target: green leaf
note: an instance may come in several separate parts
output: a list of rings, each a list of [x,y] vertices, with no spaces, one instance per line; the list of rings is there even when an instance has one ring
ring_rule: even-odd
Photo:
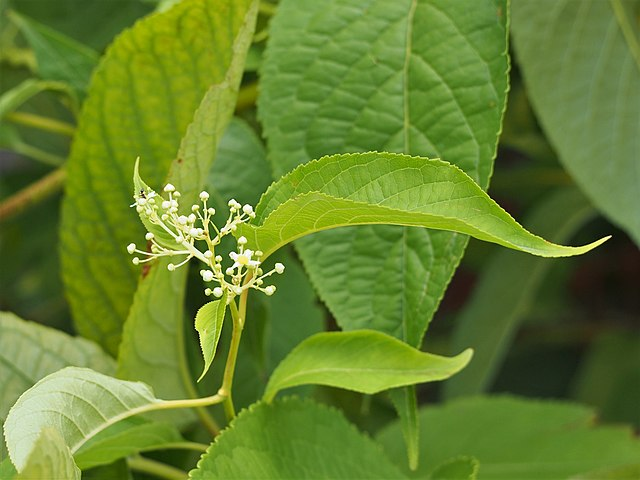
[[[280,363],[271,376],[265,390],[264,399],[270,403],[280,390],[298,385],[313,384],[333,386],[363,393],[371,394],[396,387],[446,379],[462,369],[471,359],[472,353],[469,349],[454,357],[448,358],[422,352],[394,338],[380,332],[363,330],[350,332],[328,332],[316,334],[302,342]]]
[[[82,95],[86,92],[91,74],[98,61],[98,56],[97,52],[57,31],[12,11],[9,16],[12,21],[16,23],[34,51],[36,58],[38,75],[44,79],[60,81],[70,85],[76,93]]]
[[[74,456],[77,465],[83,470],[102,465],[110,465],[116,460],[126,457],[134,453],[159,449],[168,448],[174,443],[184,441],[175,426],[165,423],[149,421],[139,417],[131,417],[116,423],[108,427],[82,445]]]
[[[185,0],[166,12],[149,16],[119,36],[103,58],[93,77],[80,119],[68,166],[61,232],[61,251],[63,276],[77,329],[82,335],[100,342],[110,353],[115,353],[120,342],[122,325],[127,317],[136,288],[139,271],[130,261],[125,246],[145,234],[131,209],[131,174],[136,157],[142,157],[142,174],[152,186],[162,182],[198,105],[211,85],[224,83],[232,60],[232,46],[245,20],[246,3],[206,0]]]
[[[150,388],[145,384],[115,379],[85,368],[67,367],[44,378],[23,394],[11,409],[4,424],[6,442],[10,458],[19,472],[24,468],[42,430],[46,428],[55,428],[61,436],[73,455],[78,453],[80,449],[102,432],[103,436],[95,442],[93,448],[84,448],[85,459],[90,464],[96,464],[95,458],[110,458],[109,462],[117,458],[114,452],[98,452],[102,445],[112,448],[115,435],[121,435],[123,440],[118,454],[128,455],[140,449],[136,442],[143,448],[149,445],[148,438],[139,430],[140,422],[129,422],[125,425],[132,429],[131,435],[127,435],[123,427],[104,433],[111,426],[134,415],[161,408],[166,402],[156,399]],[[164,436],[167,441],[175,441],[175,437]],[[159,428],[151,431],[154,435],[160,432]]]
[[[371,152],[362,154],[337,155],[320,159],[301,166],[275,183],[263,196],[256,209],[256,226],[245,224],[239,231],[249,239],[250,244],[263,251],[266,256],[287,243],[308,234],[341,226],[386,223],[455,231],[510,248],[545,257],[571,256],[584,253],[604,242],[605,238],[582,247],[568,247],[553,244],[528,232],[500,207],[467,175],[457,167],[442,161],[396,154]]]
[[[17,475],[16,480],[40,479],[53,479],[80,480],[81,476],[80,470],[75,464],[70,451],[64,440],[55,428],[47,427],[42,429],[24,466]]]
[[[269,404],[259,403],[241,412],[228,428],[218,437],[198,463],[198,468],[190,472],[189,478],[196,480],[220,478],[231,479],[260,478],[330,478],[334,479],[403,478],[402,474],[388,461],[375,443],[359,432],[337,411],[314,403],[293,398],[288,398]]]
[[[536,292],[552,263],[548,260],[519,254],[506,250],[496,252],[483,271],[472,296],[456,319],[456,328],[450,350],[469,347],[474,348],[474,361],[462,372],[443,386],[446,398],[481,393],[490,387],[493,378],[502,361],[521,320],[529,310],[536,297]],[[531,229],[555,241],[564,242],[569,240],[572,236],[595,212],[586,199],[575,187],[558,189],[538,204],[524,222]]]
[[[594,412],[588,408],[568,403],[520,399],[506,397],[477,397],[457,400],[443,406],[423,408],[420,412],[421,450],[420,468],[410,475],[415,478],[424,478],[449,459],[460,456],[474,457],[480,463],[480,479],[564,479],[578,474],[637,462],[640,454],[640,440],[634,437],[631,429],[618,426],[596,426]],[[401,461],[404,456],[400,426],[397,422],[379,433],[377,440],[381,442],[392,460]]]
[[[269,156],[276,174],[283,174],[301,163],[329,154],[378,150],[444,158],[462,168],[485,189],[488,184],[506,97],[508,64],[506,2],[502,0],[399,0],[391,2],[384,0],[306,2],[282,1],[270,25],[270,35],[262,66],[262,79],[258,106],[269,148]],[[343,329],[373,328],[395,336],[416,347],[421,344],[422,337],[465,248],[467,238],[449,233],[376,226],[323,233],[296,243],[305,267],[319,293]]]
[[[480,466],[478,460],[472,457],[461,457],[446,461],[435,469],[428,477],[431,480],[477,480],[478,472]]]
[[[17,474],[17,472],[15,468],[8,457],[5,457],[0,464],[0,480],[13,480]]]
[[[587,0],[579,2],[564,0],[555,3],[552,8],[542,8],[534,2],[518,0],[512,4],[514,45],[527,87],[528,94],[546,133],[559,155],[561,162],[595,205],[612,220],[627,230],[636,242],[640,244],[640,177],[636,174],[640,144],[640,43],[640,29],[637,19],[638,3],[634,0]]]
[[[9,410],[21,394],[47,375],[68,366],[87,367],[106,374],[112,374],[115,370],[115,361],[101,350],[96,344],[80,337],[72,337],[60,331],[32,322],[27,322],[8,312],[0,312],[0,421],[4,421]]]
[[[635,480],[640,477],[640,463],[633,464],[590,472],[571,477],[571,480]]]
[[[187,267],[171,273],[167,271],[168,260],[164,259],[152,265],[139,286],[124,329],[118,360],[118,377],[141,380],[151,385],[163,398],[180,398],[197,396],[186,361],[183,328],[183,308],[185,295]],[[217,9],[211,13],[215,18],[215,25],[220,24],[226,27],[216,31],[217,47],[224,51],[229,50],[234,52],[233,58],[229,59],[224,79],[209,89],[196,112],[181,143],[176,159],[172,164],[167,180],[180,190],[182,208],[190,208],[197,199],[213,162],[218,142],[233,112],[245,55],[252,37],[257,11],[257,2],[253,0],[228,2],[229,10]],[[191,417],[182,413],[168,412],[171,420],[182,424]]]
[[[226,298],[226,292],[219,300],[213,301],[206,304],[198,310],[195,319],[195,328],[198,332],[200,340],[200,345],[205,363],[203,371],[198,379],[199,382],[207,372],[214,358],[220,337],[227,307]]]

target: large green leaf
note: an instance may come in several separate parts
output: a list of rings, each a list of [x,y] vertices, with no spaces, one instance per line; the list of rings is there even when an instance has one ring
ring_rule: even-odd
[[[640,243],[640,177],[637,172],[640,153],[640,29],[637,19],[639,4],[637,0],[584,0],[579,2],[568,0],[537,2],[514,0],[512,5],[514,45],[532,103],[548,136],[558,152],[562,163],[589,197],[607,216],[627,230],[636,242]]]
[[[83,449],[85,464],[92,465],[107,463],[150,446],[174,442],[179,437],[165,429],[142,428],[146,422],[128,422],[117,428],[108,430],[119,422],[137,414],[163,408],[166,402],[156,399],[150,388],[145,384],[120,380],[84,368],[68,367],[47,376],[22,395],[10,411],[4,425],[6,443],[10,457],[18,471],[22,471],[44,428],[54,428],[61,436],[73,455]],[[155,436],[155,443],[149,439]],[[87,444],[93,440],[93,445]]]
[[[478,479],[520,479],[524,480],[565,479],[577,474],[636,463],[640,455],[640,440],[634,437],[631,429],[618,426],[594,426],[594,413],[587,408],[573,404],[502,397],[488,398],[476,397],[455,401],[443,406],[423,408],[420,413],[421,437],[421,457],[420,468],[410,476],[424,478],[445,461],[458,456],[474,456],[480,464]],[[400,425],[396,424],[380,432],[377,438],[393,460],[401,462],[405,454],[403,450]]]
[[[500,207],[463,171],[447,162],[398,154],[370,152],[372,153],[336,155],[305,164],[279,180],[264,194],[256,209],[256,225],[245,224],[239,231],[249,239],[250,244],[268,255],[283,245],[307,234],[342,226],[387,223],[456,231],[531,254],[548,257],[568,256],[584,253],[602,243],[605,238],[583,247],[568,247],[556,245],[528,232]],[[391,288],[392,282],[386,281],[382,287]],[[373,263],[383,263],[378,259],[369,259]],[[352,277],[359,277],[359,273],[353,272]]]
[[[270,404],[257,404],[239,414],[230,427],[219,436],[198,463],[198,468],[190,472],[190,478],[198,480],[219,478],[232,479],[261,478],[279,479],[290,478],[301,479],[314,478],[351,479],[378,478],[382,479],[403,478],[402,474],[387,460],[377,445],[350,425],[339,412],[314,403],[293,398],[289,398]]]
[[[446,379],[462,369],[470,361],[472,353],[469,349],[454,357],[448,358],[422,352],[391,336],[372,330],[362,330],[349,332],[328,332],[316,334],[302,342],[281,362],[270,377],[263,399],[270,402],[280,390],[298,385],[313,384],[333,386],[370,394],[397,387],[419,383]]]
[[[210,85],[224,82],[234,53],[231,47],[244,20],[245,4],[221,0],[185,0],[167,12],[151,15],[120,35],[108,51],[96,71],[79,122],[78,130],[69,161],[61,231],[61,250],[64,278],[77,329],[83,335],[99,342],[112,353],[116,352],[136,287],[139,271],[126,257],[125,245],[143,236],[143,229],[129,208],[131,201],[131,174],[135,158],[141,156],[144,176],[153,186],[162,182],[197,107]]]
[[[80,480],[81,476],[80,470],[75,464],[70,451],[64,440],[55,428],[48,427],[42,429],[36,441],[24,467],[17,476],[15,480],[51,479]]]
[[[31,322],[27,322],[8,312],[0,312],[0,421],[4,421],[9,409],[23,392],[32,387],[35,383],[49,374],[68,366],[87,367],[106,374],[112,374],[115,370],[115,361],[101,350],[95,343],[79,337],[72,337],[60,331]]]
[[[151,267],[139,286],[124,329],[123,338],[118,358],[118,375],[123,378],[141,380],[151,385],[163,398],[181,398],[195,395],[184,352],[183,323],[183,308],[188,268],[181,268],[174,272],[167,272],[167,261],[160,261]],[[257,10],[257,2],[252,0],[230,2],[225,0],[227,8],[219,8],[209,14],[214,15],[216,23],[225,24],[225,31],[216,30],[219,49],[234,51],[234,56],[229,61],[224,79],[211,87],[203,99],[185,136],[182,140],[176,159],[172,164],[167,180],[178,188],[181,193],[182,208],[189,212],[192,204],[196,202],[214,158],[218,143],[233,112],[245,57],[253,32]],[[175,420],[184,422],[190,418],[181,413],[171,417]]]
[[[55,30],[14,12],[9,16],[19,27],[34,51],[37,63],[37,73],[43,79],[60,81],[69,84],[75,92],[82,95],[86,92],[90,76],[98,61],[98,55],[95,51]]]
[[[269,155],[276,174],[283,174],[297,165],[327,154],[376,150],[444,158],[468,172],[484,189],[488,184],[506,95],[508,70],[506,2],[499,0],[466,1],[428,0],[332,0],[312,2],[282,1],[271,24],[270,36],[263,63],[259,108],[269,146]],[[386,227],[362,227],[326,233],[297,242],[303,262],[323,300],[344,329],[374,328],[396,336],[417,347],[462,254],[467,238],[456,234]]]
[[[501,250],[494,255],[483,271],[472,296],[456,319],[456,328],[450,348],[452,352],[459,348],[473,347],[474,351],[474,360],[465,370],[444,385],[445,397],[450,398],[462,395],[479,394],[489,388],[495,374],[501,363],[521,320],[531,307],[538,288],[552,264],[550,260],[522,255],[506,250]],[[576,188],[570,187],[556,191],[538,205],[524,223],[530,228],[555,241],[566,242],[590,218],[596,213],[584,196]]]

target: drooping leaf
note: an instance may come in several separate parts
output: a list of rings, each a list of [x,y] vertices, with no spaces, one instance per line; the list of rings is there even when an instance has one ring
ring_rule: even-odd
[[[402,474],[386,458],[377,445],[350,425],[339,412],[314,403],[293,398],[288,398],[269,404],[259,403],[241,412],[228,429],[219,436],[198,463],[198,468],[190,472],[189,478],[196,480],[220,478],[233,479],[256,478],[285,478],[380,479],[403,478]]]
[[[156,398],[150,388],[145,384],[120,380],[84,368],[67,367],[44,378],[23,394],[11,409],[4,424],[5,438],[10,458],[19,472],[24,468],[42,430],[46,428],[53,428],[61,435],[72,454],[76,454],[89,442],[118,422],[138,414],[161,408],[164,402]],[[108,463],[118,458],[118,455],[127,455],[149,446],[149,437],[141,432],[141,422],[129,422],[104,434],[91,446],[84,447],[83,454],[88,464],[96,464],[96,458],[109,458]],[[118,453],[100,450],[102,445],[106,445],[107,449],[113,446],[112,442],[118,434],[122,440]],[[175,437],[165,431],[161,439],[169,443],[175,441]],[[160,435],[161,428],[145,430],[153,435]],[[131,435],[127,435],[127,428],[131,430]]]
[[[22,82],[18,85],[7,91],[2,93],[0,97],[0,119],[4,119],[7,114],[14,111],[24,103],[34,96],[42,92],[50,90],[66,93],[70,93],[68,86],[61,82],[46,80],[37,80],[30,78]]]
[[[67,36],[51,28],[37,22],[25,16],[12,12],[10,16],[11,20],[17,24],[34,51],[37,63],[37,73],[43,79],[63,82],[71,86],[76,93],[83,96],[88,87],[90,76],[98,61],[98,55],[95,51]]]
[[[458,168],[446,162],[398,154],[369,152],[362,154],[336,155],[305,164],[279,180],[263,196],[256,209],[256,225],[245,224],[238,230],[249,239],[250,244],[263,251],[267,256],[281,246],[305,235],[323,230],[349,225],[378,224],[384,223],[426,227],[434,229],[455,231],[521,251],[545,257],[569,256],[584,253],[602,243],[605,238],[583,247],[568,247],[556,245],[528,232],[500,207],[467,175]],[[385,282],[385,288],[393,282]],[[380,263],[378,259],[368,261]]]
[[[127,317],[136,287],[139,269],[132,265],[126,253],[126,245],[144,235],[143,229],[131,211],[131,174],[136,156],[142,159],[142,174],[151,185],[158,185],[163,181],[195,111],[210,85],[224,83],[233,54],[232,46],[245,19],[246,3],[217,0],[185,0],[166,12],[151,15],[120,35],[106,53],[92,80],[79,122],[78,130],[69,161],[61,231],[61,249],[63,274],[77,329],[82,335],[100,342],[110,353],[115,353],[120,342],[122,325]]]
[[[450,358],[424,353],[388,335],[371,330],[348,332],[328,332],[316,334],[302,342],[281,362],[270,377],[263,398],[270,403],[280,390],[298,385],[313,384],[333,386],[370,394],[397,387],[419,383],[446,379],[462,369],[471,360],[472,352],[468,350]]]
[[[444,158],[462,168],[485,189],[488,184],[507,90],[507,3],[501,0],[399,0],[391,2],[384,0],[306,2],[282,1],[270,25],[270,35],[262,66],[262,79],[258,106],[268,143],[269,157],[277,176],[299,164],[329,154],[378,150]],[[389,333],[417,347],[465,248],[466,237],[449,233],[376,226],[322,233],[295,243],[314,285],[341,327],[348,329],[370,328]]]
[[[195,320],[195,327],[199,335],[201,348],[205,364],[198,381],[202,379],[207,372],[214,358],[220,337],[227,307],[226,300],[226,293],[219,300],[213,301],[206,304],[198,310]]]
[[[36,440],[34,445],[24,466],[17,475],[16,480],[51,479],[80,480],[81,476],[80,470],[76,465],[69,449],[64,440],[55,428],[51,427],[45,427],[41,431]]]
[[[118,360],[118,375],[123,378],[141,380],[152,386],[164,398],[181,398],[198,395],[193,387],[184,352],[183,323],[183,308],[186,285],[187,268],[181,268],[174,272],[167,272],[168,261],[162,259],[152,266],[140,283],[124,329]],[[172,164],[166,181],[171,183],[183,194],[180,198],[182,211],[191,214],[191,205],[196,202],[212,164],[218,143],[233,112],[246,52],[250,43],[257,13],[257,2],[253,0],[234,1],[224,0],[225,8],[215,8],[207,3],[207,12],[215,17],[215,25],[222,24],[225,28],[215,29],[216,48],[233,51],[233,58],[218,58],[217,63],[227,68],[224,78],[208,90],[198,109],[181,143],[176,159]],[[183,424],[190,417],[182,413],[167,412],[171,420]],[[162,370],[156,367],[164,364]]]
[[[459,348],[473,347],[474,351],[474,360],[465,370],[444,385],[445,397],[450,398],[457,396],[483,393],[491,384],[493,378],[502,361],[520,321],[527,312],[535,298],[536,292],[551,265],[551,261],[504,250],[497,252],[483,271],[472,296],[456,320],[456,328],[450,348],[452,352]],[[544,236],[558,242],[566,242],[595,212],[583,195],[576,188],[565,188],[559,190],[541,202],[524,222],[528,227]]]
[[[585,407],[567,403],[521,399],[510,397],[474,397],[454,401],[443,406],[423,408],[420,412],[421,456],[419,469],[409,475],[415,478],[425,478],[441,464],[457,456],[473,456],[480,464],[479,479],[564,479],[583,473],[636,463],[640,452],[640,442],[627,427],[594,425],[595,414]],[[404,457],[400,425],[396,423],[380,432],[377,438],[393,461],[400,462]]]
[[[115,370],[115,361],[101,350],[95,343],[79,337],[72,337],[60,331],[32,322],[27,322],[8,312],[0,312],[0,422],[4,421],[9,410],[21,394],[47,375],[68,366],[87,367],[106,374],[112,374]]]
[[[529,96],[547,135],[558,152],[561,162],[595,205],[640,243],[640,177],[630,172],[637,172],[640,147],[640,48],[640,27],[637,20],[638,4],[636,0],[614,0],[607,2],[596,0],[574,1],[562,0],[545,9],[535,2],[516,0],[512,4],[514,44]]]

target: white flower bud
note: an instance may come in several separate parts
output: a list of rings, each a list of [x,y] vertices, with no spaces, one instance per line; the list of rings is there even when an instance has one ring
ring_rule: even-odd
[[[176,242],[178,243],[182,243],[186,240],[185,239],[182,235],[178,235],[175,239]]]
[[[218,263],[220,263],[222,260],[222,256],[220,255],[216,255],[215,257],[215,261]]]
[[[137,208],[136,209],[137,213],[142,213],[144,211],[144,207],[143,207],[139,205],[135,207]]]
[[[198,211],[200,207],[199,206],[194,204],[191,208],[192,212],[194,212]]]
[[[253,208],[251,205],[247,204],[245,204],[242,208],[243,212],[248,215],[251,215],[253,212]]]
[[[237,295],[238,295],[242,294],[243,288],[239,286],[234,286],[233,288],[233,292]]]
[[[228,268],[227,268],[225,272],[227,276],[228,275],[233,275],[234,271],[234,268],[230,267]]]
[[[166,200],[164,200],[161,205],[162,209],[166,210],[170,208],[171,204],[170,201]]]
[[[182,215],[178,217],[178,223],[182,225],[186,225],[188,221],[188,218],[186,216]]]
[[[212,281],[214,277],[214,273],[210,270],[205,270],[201,272],[203,280],[206,282],[208,282]]]
[[[246,237],[242,236],[237,239],[237,244],[240,245],[244,245],[248,242],[247,241]]]
[[[257,258],[258,256],[258,258],[263,256],[263,252],[260,250],[256,250],[254,253]]]
[[[179,198],[181,195],[182,194],[178,191],[175,191],[173,194],[174,198]]]
[[[274,266],[276,273],[281,274],[284,272],[285,268],[285,266],[281,263],[276,263]]]
[[[154,238],[154,234],[151,232],[147,232],[145,235],[145,239],[149,241],[153,239]]]
[[[129,254],[133,254],[135,252],[136,248],[136,247],[135,243],[131,243],[127,246],[127,250]]]
[[[212,290],[210,288],[206,288],[204,291],[204,292],[206,296],[210,296],[212,294]]]
[[[220,287],[215,287],[213,290],[213,295],[218,298],[222,297],[222,296],[224,292],[222,288]]]
[[[132,263],[135,265],[137,265],[141,262],[140,261],[139,257],[135,257],[132,259]]]
[[[193,224],[196,220],[197,219],[196,215],[192,213],[192,214],[189,215],[188,218],[189,223]]]
[[[199,229],[195,228],[191,228],[189,231],[189,235],[192,237],[196,237],[199,236]]]
[[[145,198],[138,198],[136,202],[138,206],[143,206],[147,203],[147,199]]]
[[[274,285],[270,285],[266,287],[265,287],[264,291],[266,295],[270,296],[274,294],[276,290],[276,288]]]
[[[175,191],[175,187],[171,184],[169,183],[164,187],[164,191],[167,192],[173,192]]]
[[[213,254],[210,250],[206,250],[204,253],[205,258],[209,259],[212,258]]]
[[[178,204],[177,200],[171,200],[170,203],[171,207],[177,209],[178,205]]]
[[[204,202],[209,199],[209,193],[205,191],[202,191],[199,195],[200,200],[203,202]]]
[[[212,207],[211,207],[207,209],[207,213],[211,216],[215,215],[216,210]]]
[[[171,272],[175,270],[176,266],[172,263],[169,263],[167,266],[167,270]]]

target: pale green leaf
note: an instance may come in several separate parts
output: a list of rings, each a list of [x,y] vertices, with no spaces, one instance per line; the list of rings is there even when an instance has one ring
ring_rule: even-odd
[[[27,322],[8,312],[0,312],[0,422],[4,421],[9,409],[21,394],[47,375],[68,366],[87,367],[106,374],[112,374],[115,370],[115,361],[101,350],[95,343],[79,337],[72,337],[60,331],[32,322]]]
[[[157,399],[146,384],[115,379],[85,368],[67,367],[44,378],[23,394],[11,409],[4,424],[5,438],[10,458],[19,472],[24,468],[41,432],[45,428],[54,428],[61,435],[72,454],[76,454],[85,444],[113,425],[134,415],[162,407],[163,402]],[[137,450],[133,440],[144,438],[135,433],[122,444],[130,454]],[[100,440],[95,445],[96,450],[100,448]],[[88,456],[91,449],[87,448],[84,453]],[[134,428],[139,424],[131,423],[129,425]]]
[[[41,24],[27,17],[11,12],[9,16],[11,20],[17,24],[35,53],[38,75],[44,79],[60,81],[70,85],[76,93],[82,94],[86,92],[90,76],[98,61],[98,55],[95,51],[65,35],[51,28]]]
[[[278,479],[291,478],[300,479],[313,478],[350,479],[395,479],[404,477],[385,457],[379,446],[356,430],[338,411],[307,401],[291,398],[269,404],[259,403],[241,412],[228,428],[218,437],[198,463],[198,468],[190,472],[189,477],[195,480],[220,478],[231,479],[262,478]]]
[[[539,2],[514,0],[512,5],[514,46],[532,104],[548,137],[558,153],[561,162],[595,205],[640,243],[640,134],[640,31],[637,0],[566,0]]]
[[[270,35],[262,66],[262,80],[258,105],[275,174],[284,174],[299,164],[329,154],[377,150],[443,158],[461,167],[485,189],[488,184],[507,92],[507,8],[504,0],[381,0],[305,2],[290,0],[281,2],[270,26]],[[313,283],[341,327],[347,329],[372,328],[394,335],[414,346],[420,345],[424,332],[465,249],[465,236],[424,230],[372,226],[322,233],[295,243]]]
[[[545,257],[555,257],[582,254],[604,242],[605,238],[582,247],[569,247],[556,245],[528,232],[500,207],[462,170],[446,162],[398,154],[369,152],[361,154],[334,155],[302,165],[273,185],[263,196],[256,209],[256,226],[245,224],[239,231],[249,239],[251,245],[268,255],[283,245],[308,234],[341,226],[385,223],[455,231],[510,248]]]
[[[300,343],[276,368],[270,378],[263,398],[270,402],[281,389],[308,384],[327,385],[370,394],[397,387],[446,379],[462,369],[471,360],[472,352],[468,349],[457,356],[448,358],[422,352],[391,336],[375,331],[362,330],[350,332],[328,332],[316,334]]]
[[[64,440],[55,428],[51,427],[47,427],[42,429],[24,466],[17,475],[16,480],[36,480],[51,479],[80,480],[81,476],[80,470],[75,464],[70,451]]]
[[[195,319],[195,328],[198,332],[200,340],[200,344],[205,364],[198,381],[202,379],[207,372],[214,358],[220,337],[227,307],[226,298],[226,292],[219,300],[213,301],[206,304],[198,310]]]
[[[449,459],[460,456],[474,457],[480,464],[479,479],[527,480],[564,479],[582,473],[636,463],[640,455],[640,441],[628,427],[595,425],[595,414],[588,408],[568,403],[520,399],[505,397],[476,397],[457,400],[443,406],[423,408],[420,412],[420,465],[418,470],[410,475],[415,478],[424,478]],[[405,457],[400,426],[397,422],[378,434],[377,439],[382,443],[391,459],[400,462]]]
[[[184,353],[183,314],[187,268],[181,268],[174,272],[167,272],[168,260],[162,259],[151,266],[138,287],[124,330],[118,358],[118,375],[123,378],[141,380],[149,384],[164,398],[182,398],[196,395]],[[257,2],[253,0],[234,1],[225,0],[226,9],[218,8],[207,12],[215,17],[215,24],[225,25],[224,29],[216,30],[217,49],[233,51],[234,55],[224,64],[227,68],[224,78],[208,90],[194,116],[182,141],[176,158],[172,164],[166,180],[174,185],[182,194],[180,198],[182,211],[191,213],[191,205],[196,202],[212,164],[218,143],[233,112],[245,56],[252,37],[257,9]],[[167,412],[171,420],[183,423],[191,417],[183,413]],[[217,61],[224,63],[225,58],[223,54]],[[146,164],[142,162],[140,167],[144,169]]]
[[[131,417],[116,423],[108,427],[95,436],[91,438],[78,449],[74,456],[77,465],[83,470],[102,465],[109,465],[117,460],[139,452],[168,448],[175,443],[184,441],[182,437],[174,426],[166,423],[154,422],[138,417]]]
[[[459,457],[446,461],[437,467],[428,477],[429,480],[476,480],[478,476],[478,471],[480,466],[478,460],[472,457]]]
[[[448,399],[457,396],[482,393],[490,386],[494,376],[501,363],[521,320],[531,307],[538,288],[552,264],[550,260],[522,255],[506,250],[495,253],[482,273],[472,296],[456,319],[456,328],[449,351],[469,347],[474,348],[474,360],[465,370],[444,385],[444,394]],[[595,212],[583,195],[575,188],[564,188],[552,193],[536,206],[523,223],[531,229],[557,242],[566,242]]]
[[[143,237],[144,231],[131,208],[131,175],[136,157],[142,158],[142,174],[151,185],[158,185],[166,179],[167,171],[198,105],[211,85],[224,84],[234,54],[232,46],[245,20],[246,2],[208,0],[185,0],[166,12],[150,15],[119,36],[104,56],[93,77],[79,122],[77,134],[67,167],[67,178],[61,229],[61,251],[63,276],[77,329],[82,335],[100,342],[110,353],[115,353],[120,342],[122,325],[129,313],[139,273],[126,253],[126,245]]]

